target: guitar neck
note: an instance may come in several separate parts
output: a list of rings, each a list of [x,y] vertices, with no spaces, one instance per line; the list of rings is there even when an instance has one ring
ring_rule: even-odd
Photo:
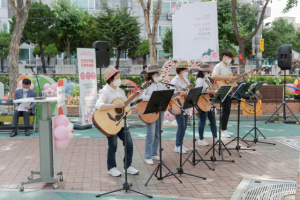
[[[235,78],[234,78],[232,82],[234,82],[242,78],[247,75],[247,73],[243,73],[243,74]]]
[[[140,93],[136,93],[130,97],[124,104],[125,104],[125,107],[129,105],[139,94]]]

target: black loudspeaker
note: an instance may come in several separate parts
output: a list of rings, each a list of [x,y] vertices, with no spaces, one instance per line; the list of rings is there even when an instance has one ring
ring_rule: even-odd
[[[292,67],[292,44],[287,44],[278,48],[278,66],[283,70],[290,70]]]
[[[95,48],[96,52],[96,62],[97,68],[101,67],[105,67],[109,66],[110,60],[110,54],[109,47],[109,43],[105,41],[97,41],[93,43],[92,48]]]

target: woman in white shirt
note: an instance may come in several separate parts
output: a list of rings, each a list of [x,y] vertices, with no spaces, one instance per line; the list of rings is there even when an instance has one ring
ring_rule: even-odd
[[[188,79],[187,80],[188,70],[188,62],[184,60],[183,61],[179,61],[177,66],[176,67],[176,71],[177,75],[171,80],[171,84],[181,87],[170,87],[170,89],[175,89],[175,93],[180,91],[180,95],[184,95],[186,96],[188,92],[186,91],[182,91],[180,88],[186,89],[190,83]],[[180,153],[180,147],[183,142],[183,141],[181,141],[181,125],[183,129],[183,135],[182,139],[183,140],[187,126],[188,122],[188,117],[189,116],[184,113],[183,122],[183,124],[181,124],[181,115],[175,115],[176,123],[177,121],[178,126],[176,134],[176,142],[174,150],[175,152]],[[190,150],[186,147],[182,146],[182,153],[185,153]],[[190,114],[189,113],[189,109],[186,109],[186,113]],[[178,98],[180,96],[178,96],[174,98]]]
[[[118,108],[124,108],[125,104],[120,102],[115,104],[111,103],[117,98],[119,98],[126,102],[127,98],[124,91],[118,87],[121,85],[120,75],[120,71],[116,69],[112,66],[110,66],[105,70],[104,75],[106,79],[106,85],[99,92],[99,98],[95,106],[99,110],[106,110]],[[118,136],[123,142],[123,146],[125,143],[125,133],[123,127],[115,136],[111,137],[107,137],[108,141],[107,163],[108,173],[113,176],[121,176],[121,174],[116,167],[117,167],[115,158],[115,154],[117,150],[117,140]],[[127,143],[127,173],[132,174],[137,174],[140,172],[131,166],[133,153],[133,143],[130,132],[127,128],[127,139],[126,137]],[[140,95],[144,92],[139,90],[138,92]],[[125,157],[123,161],[125,162]]]
[[[209,119],[210,123],[211,132],[213,133],[213,129],[214,131],[213,137],[217,138],[217,132],[216,119],[215,119],[213,114],[213,110],[211,110],[207,112],[198,112],[199,117],[200,121],[199,128],[198,127],[199,132],[199,136],[198,145],[205,146],[210,145],[204,140],[203,133],[204,135],[204,130],[207,118]],[[208,91],[207,92],[211,94],[215,94],[216,92],[212,90],[208,90],[209,85],[206,83],[205,79],[209,81],[211,81],[209,78],[209,76],[211,72],[210,66],[207,64],[205,63],[201,65],[198,73],[196,81],[196,86],[194,87],[201,87],[202,85],[203,89],[201,90],[205,91],[206,90]]]
[[[144,154],[145,162],[148,164],[154,164],[152,160],[160,160],[160,157],[159,157],[157,152],[159,143],[159,118],[156,122],[149,124],[145,123],[147,133],[146,131],[145,150]],[[143,99],[143,101],[149,101],[153,91],[166,90],[167,88],[160,82],[159,81],[161,80],[160,75],[160,71],[158,65],[153,65],[148,67],[147,75],[145,77],[145,81],[151,81],[152,83],[149,87],[145,89],[143,95],[140,96],[140,99]],[[164,114],[162,111],[161,116],[161,125],[163,124]]]

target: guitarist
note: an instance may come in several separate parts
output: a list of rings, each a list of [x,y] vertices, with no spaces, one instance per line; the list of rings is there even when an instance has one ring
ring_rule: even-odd
[[[234,79],[230,76],[232,73],[231,69],[229,66],[233,58],[233,53],[229,50],[224,50],[222,53],[222,61],[214,67],[212,74],[212,78],[216,80],[216,81],[220,80],[224,80],[231,81]],[[227,126],[230,114],[232,101],[230,97],[231,96],[227,96],[223,102],[221,103],[222,109],[222,127],[219,128],[221,128],[222,136],[228,138],[232,135],[235,134],[228,131],[227,130]]]
[[[176,67],[176,71],[177,75],[171,80],[171,84],[178,86],[180,86],[182,88],[187,88],[190,84],[189,80],[187,79],[188,71],[188,62],[184,60],[180,61],[179,61]],[[182,125],[181,122],[181,115],[175,115],[176,123],[177,121],[178,126],[176,134],[176,144],[174,150],[175,152],[180,153],[180,145],[182,145],[181,136],[181,126],[183,126],[183,139],[184,137],[188,122],[188,114],[187,116],[184,112],[183,123]],[[180,90],[178,87],[170,87],[170,89],[175,89],[175,93],[178,92],[180,91],[180,93],[180,95],[184,95],[186,96],[188,92],[186,91],[181,91]],[[185,153],[190,150],[186,147],[182,146],[182,153],[185,154]],[[186,113],[189,113],[189,109],[186,109]]]
[[[153,160],[160,160],[160,157],[159,157],[157,152],[159,143],[159,119],[155,122],[150,124],[146,123],[145,122],[146,129],[145,150],[144,154],[145,162],[150,165],[154,164]],[[157,65],[153,65],[148,67],[148,69],[147,73],[145,77],[145,81],[150,81],[153,83],[148,87],[146,88],[144,92],[140,97],[144,101],[149,101],[153,91],[165,90],[167,89],[164,84],[163,84],[159,81],[161,80],[159,66]],[[164,117],[164,112],[162,112],[161,115],[161,124],[162,126]]]
[[[125,101],[127,100],[127,98],[124,91],[118,87],[121,85],[120,75],[120,71],[116,69],[112,66],[110,66],[105,70],[104,74],[106,81],[106,85],[99,92],[99,98],[95,106],[99,110],[106,110],[116,108],[121,108],[125,107],[125,104],[120,102],[116,104],[111,104],[117,97]],[[125,135],[123,127],[115,136],[111,137],[107,137],[108,141],[107,165],[108,169],[108,174],[116,177],[121,175],[120,171],[116,167],[115,154],[117,150],[117,136],[122,140],[124,146]],[[140,172],[131,166],[133,153],[133,143],[130,132],[127,128],[127,139],[126,137],[127,143],[127,167],[128,165],[127,173],[132,174],[137,174]],[[143,92],[142,90],[137,91],[140,96]],[[124,159],[123,163],[126,160]],[[124,165],[125,167],[125,162]]]

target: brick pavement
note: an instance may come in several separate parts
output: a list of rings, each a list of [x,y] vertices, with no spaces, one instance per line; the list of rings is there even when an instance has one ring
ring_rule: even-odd
[[[184,197],[191,197],[211,199],[229,199],[242,179],[242,177],[248,177],[291,180],[296,180],[297,176],[299,152],[278,142],[276,146],[263,144],[254,145],[255,151],[242,151],[242,158],[239,159],[237,151],[231,151],[233,156],[228,156],[228,152],[224,152],[225,158],[235,159],[236,163],[224,163],[216,162],[216,171],[210,171],[204,163],[200,163],[194,167],[190,163],[186,163],[183,168],[185,172],[207,177],[207,181],[186,175],[179,176],[183,183],[181,184],[173,177],[166,178],[160,181],[153,177],[146,188],[144,185],[157,163],[146,166],[142,159],[144,151],[144,140],[135,139],[133,166],[140,170],[140,174],[135,176],[129,175],[129,180],[133,185],[133,189],[150,194],[155,194]],[[107,173],[106,161],[107,145],[107,139],[91,139],[77,138],[72,140],[67,150],[61,151],[60,156],[61,169],[64,174],[64,181],[59,183],[59,189],[70,190],[108,191],[118,189],[124,180],[124,172],[122,177],[118,178],[110,177]],[[26,181],[30,171],[39,169],[39,161],[38,138],[32,138],[16,138],[0,139],[0,188],[18,188],[20,181]],[[163,140],[163,159],[165,163],[174,172],[179,164],[179,154],[173,152],[175,140]],[[122,161],[123,153],[122,142],[119,143],[117,158],[118,169],[121,171],[123,166]],[[52,184],[37,183],[39,184],[26,185],[25,188],[44,189],[52,189]],[[197,148],[202,157],[209,147],[197,147]],[[184,140],[184,145],[190,148],[192,147],[192,139]],[[273,138],[270,140],[281,139],[287,139],[285,138]],[[204,157],[209,160],[210,154]]]

